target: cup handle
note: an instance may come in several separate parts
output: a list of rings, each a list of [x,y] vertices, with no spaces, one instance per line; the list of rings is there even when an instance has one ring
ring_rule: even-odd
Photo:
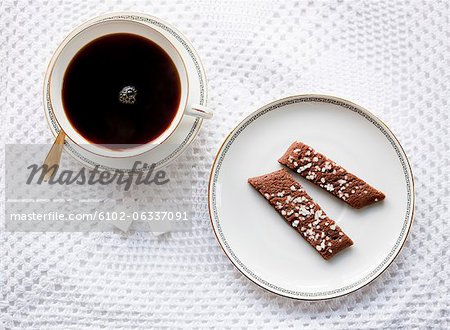
[[[191,105],[191,106],[187,108],[186,113],[188,115],[201,118],[204,119],[209,119],[211,118],[213,114],[209,111],[208,112],[207,108],[201,105]]]

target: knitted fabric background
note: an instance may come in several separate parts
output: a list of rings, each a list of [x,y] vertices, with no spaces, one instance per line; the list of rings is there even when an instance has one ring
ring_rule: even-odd
[[[0,233],[0,248],[2,295],[0,320],[5,328],[30,329],[138,329],[192,327],[236,327],[332,329],[391,328],[403,329],[446,328],[450,327],[449,298],[450,294],[449,197],[450,29],[449,25],[450,5],[448,1],[234,1],[79,1],[47,0],[31,1],[3,0],[0,5],[1,115],[1,153],[7,143],[50,143],[53,138],[43,115],[42,88],[44,72],[53,52],[61,41],[75,26],[92,17],[106,12],[128,10],[155,15],[173,24],[189,38],[201,57],[208,77],[208,105],[215,113],[212,120],[205,122],[190,151],[195,165],[195,201],[194,228],[188,232],[171,233],[156,237],[150,233]],[[357,292],[334,300],[313,303],[286,299],[267,292],[253,284],[235,269],[221,250],[210,226],[207,205],[207,188],[210,166],[221,143],[230,130],[246,115],[273,100],[290,94],[319,93],[340,96],[368,108],[391,128],[402,144],[410,160],[415,178],[416,199],[415,220],[407,243],[394,263],[375,281]],[[4,188],[0,196],[2,224],[4,220]],[[0,183],[4,187],[4,165],[2,161]]]

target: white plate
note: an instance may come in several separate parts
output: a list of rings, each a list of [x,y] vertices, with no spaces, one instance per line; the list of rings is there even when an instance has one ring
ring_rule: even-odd
[[[284,296],[308,300],[318,300],[332,298],[352,292],[364,286],[381,274],[391,263],[400,251],[407,237],[412,221],[414,203],[413,178],[407,158],[398,141],[386,125],[368,111],[348,101],[329,96],[317,95],[304,95],[291,97],[276,101],[258,110],[243,120],[228,136],[219,151],[212,168],[209,186],[209,207],[212,225],[220,245],[233,264],[248,278],[265,289]],[[247,179],[282,168],[277,160],[295,139],[304,142],[332,159],[386,194],[384,201],[359,210],[352,209],[343,202],[290,171],[294,178],[299,181],[330,217],[338,223],[354,242],[353,246],[326,261],[297,233],[289,227],[269,204],[247,183]]]
[[[165,166],[181,155],[184,151],[195,138],[200,129],[202,123],[202,119],[185,115],[177,128],[167,140],[159,146],[145,153],[138,156],[125,158],[113,158],[100,156],[89,152],[73,143],[70,139],[66,138],[64,151],[86,166],[93,168],[99,165],[99,169],[108,170],[113,170],[117,169],[129,173],[135,161],[145,162],[148,164],[155,164],[157,168]],[[181,54],[186,65],[188,73],[190,90],[188,103],[195,104],[206,105],[207,97],[206,75],[199,57],[189,40],[180,32],[172,26],[158,18],[149,15],[129,13],[115,13],[100,16],[86,22],[75,29],[71,34],[77,33],[79,31],[94,23],[112,19],[116,20],[118,19],[133,20],[143,24],[146,24],[157,30],[169,39]],[[56,58],[51,59],[44,82],[44,94],[45,114],[53,135],[57,136],[60,128],[54,117],[49,96],[49,72]]]

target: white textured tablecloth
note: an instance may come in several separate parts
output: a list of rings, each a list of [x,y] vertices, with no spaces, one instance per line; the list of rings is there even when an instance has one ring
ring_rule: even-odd
[[[131,10],[159,16],[175,25],[190,38],[202,58],[209,80],[209,107],[215,111],[215,118],[205,123],[192,148],[198,171],[195,184],[196,204],[194,227],[191,232],[175,233],[156,237],[149,233],[124,234],[116,233],[0,233],[1,276],[3,295],[0,320],[5,328],[34,329],[139,329],[187,327],[239,327],[336,329],[397,328],[402,329],[449,328],[449,305],[449,192],[450,6],[448,1],[263,1],[107,1],[21,1],[3,0],[0,5],[1,115],[1,152],[5,143],[49,143],[53,139],[44,117],[42,101],[42,82],[47,63],[60,41],[78,24],[96,15],[112,11]],[[383,120],[398,137],[410,159],[415,177],[416,201],[415,221],[407,243],[399,256],[386,272],[371,284],[357,292],[335,300],[313,303],[285,299],[260,289],[237,271],[222,252],[210,227],[207,205],[207,187],[209,170],[216,152],[228,132],[246,115],[265,103],[284,96],[308,92],[331,94],[351,100],[368,108]],[[1,215],[4,219],[4,189],[1,190]],[[4,166],[2,161],[0,181],[4,187]]]

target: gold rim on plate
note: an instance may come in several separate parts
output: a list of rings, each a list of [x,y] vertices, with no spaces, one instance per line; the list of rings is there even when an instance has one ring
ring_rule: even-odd
[[[208,186],[208,208],[212,229],[219,244],[225,254],[234,266],[245,276],[260,287],[273,293],[289,298],[300,300],[315,301],[332,299],[352,293],[366,286],[376,279],[389,267],[399,254],[405,244],[413,223],[415,199],[414,179],[409,161],[403,148],[397,138],[384,122],[366,109],[350,101],[333,96],[317,94],[304,94],[291,96],[271,102],[255,111],[243,119],[227,136],[218,151],[211,168]],[[393,248],[378,266],[362,279],[344,287],[324,292],[299,292],[278,287],[264,280],[250,270],[242,263],[229,246],[222,232],[215,202],[215,182],[222,161],[227,149],[232,144],[234,140],[250,123],[266,113],[277,109],[286,105],[300,102],[321,102],[334,104],[346,108],[359,114],[376,126],[385,136],[394,148],[402,165],[406,180],[407,190],[407,208],[401,232]]]

